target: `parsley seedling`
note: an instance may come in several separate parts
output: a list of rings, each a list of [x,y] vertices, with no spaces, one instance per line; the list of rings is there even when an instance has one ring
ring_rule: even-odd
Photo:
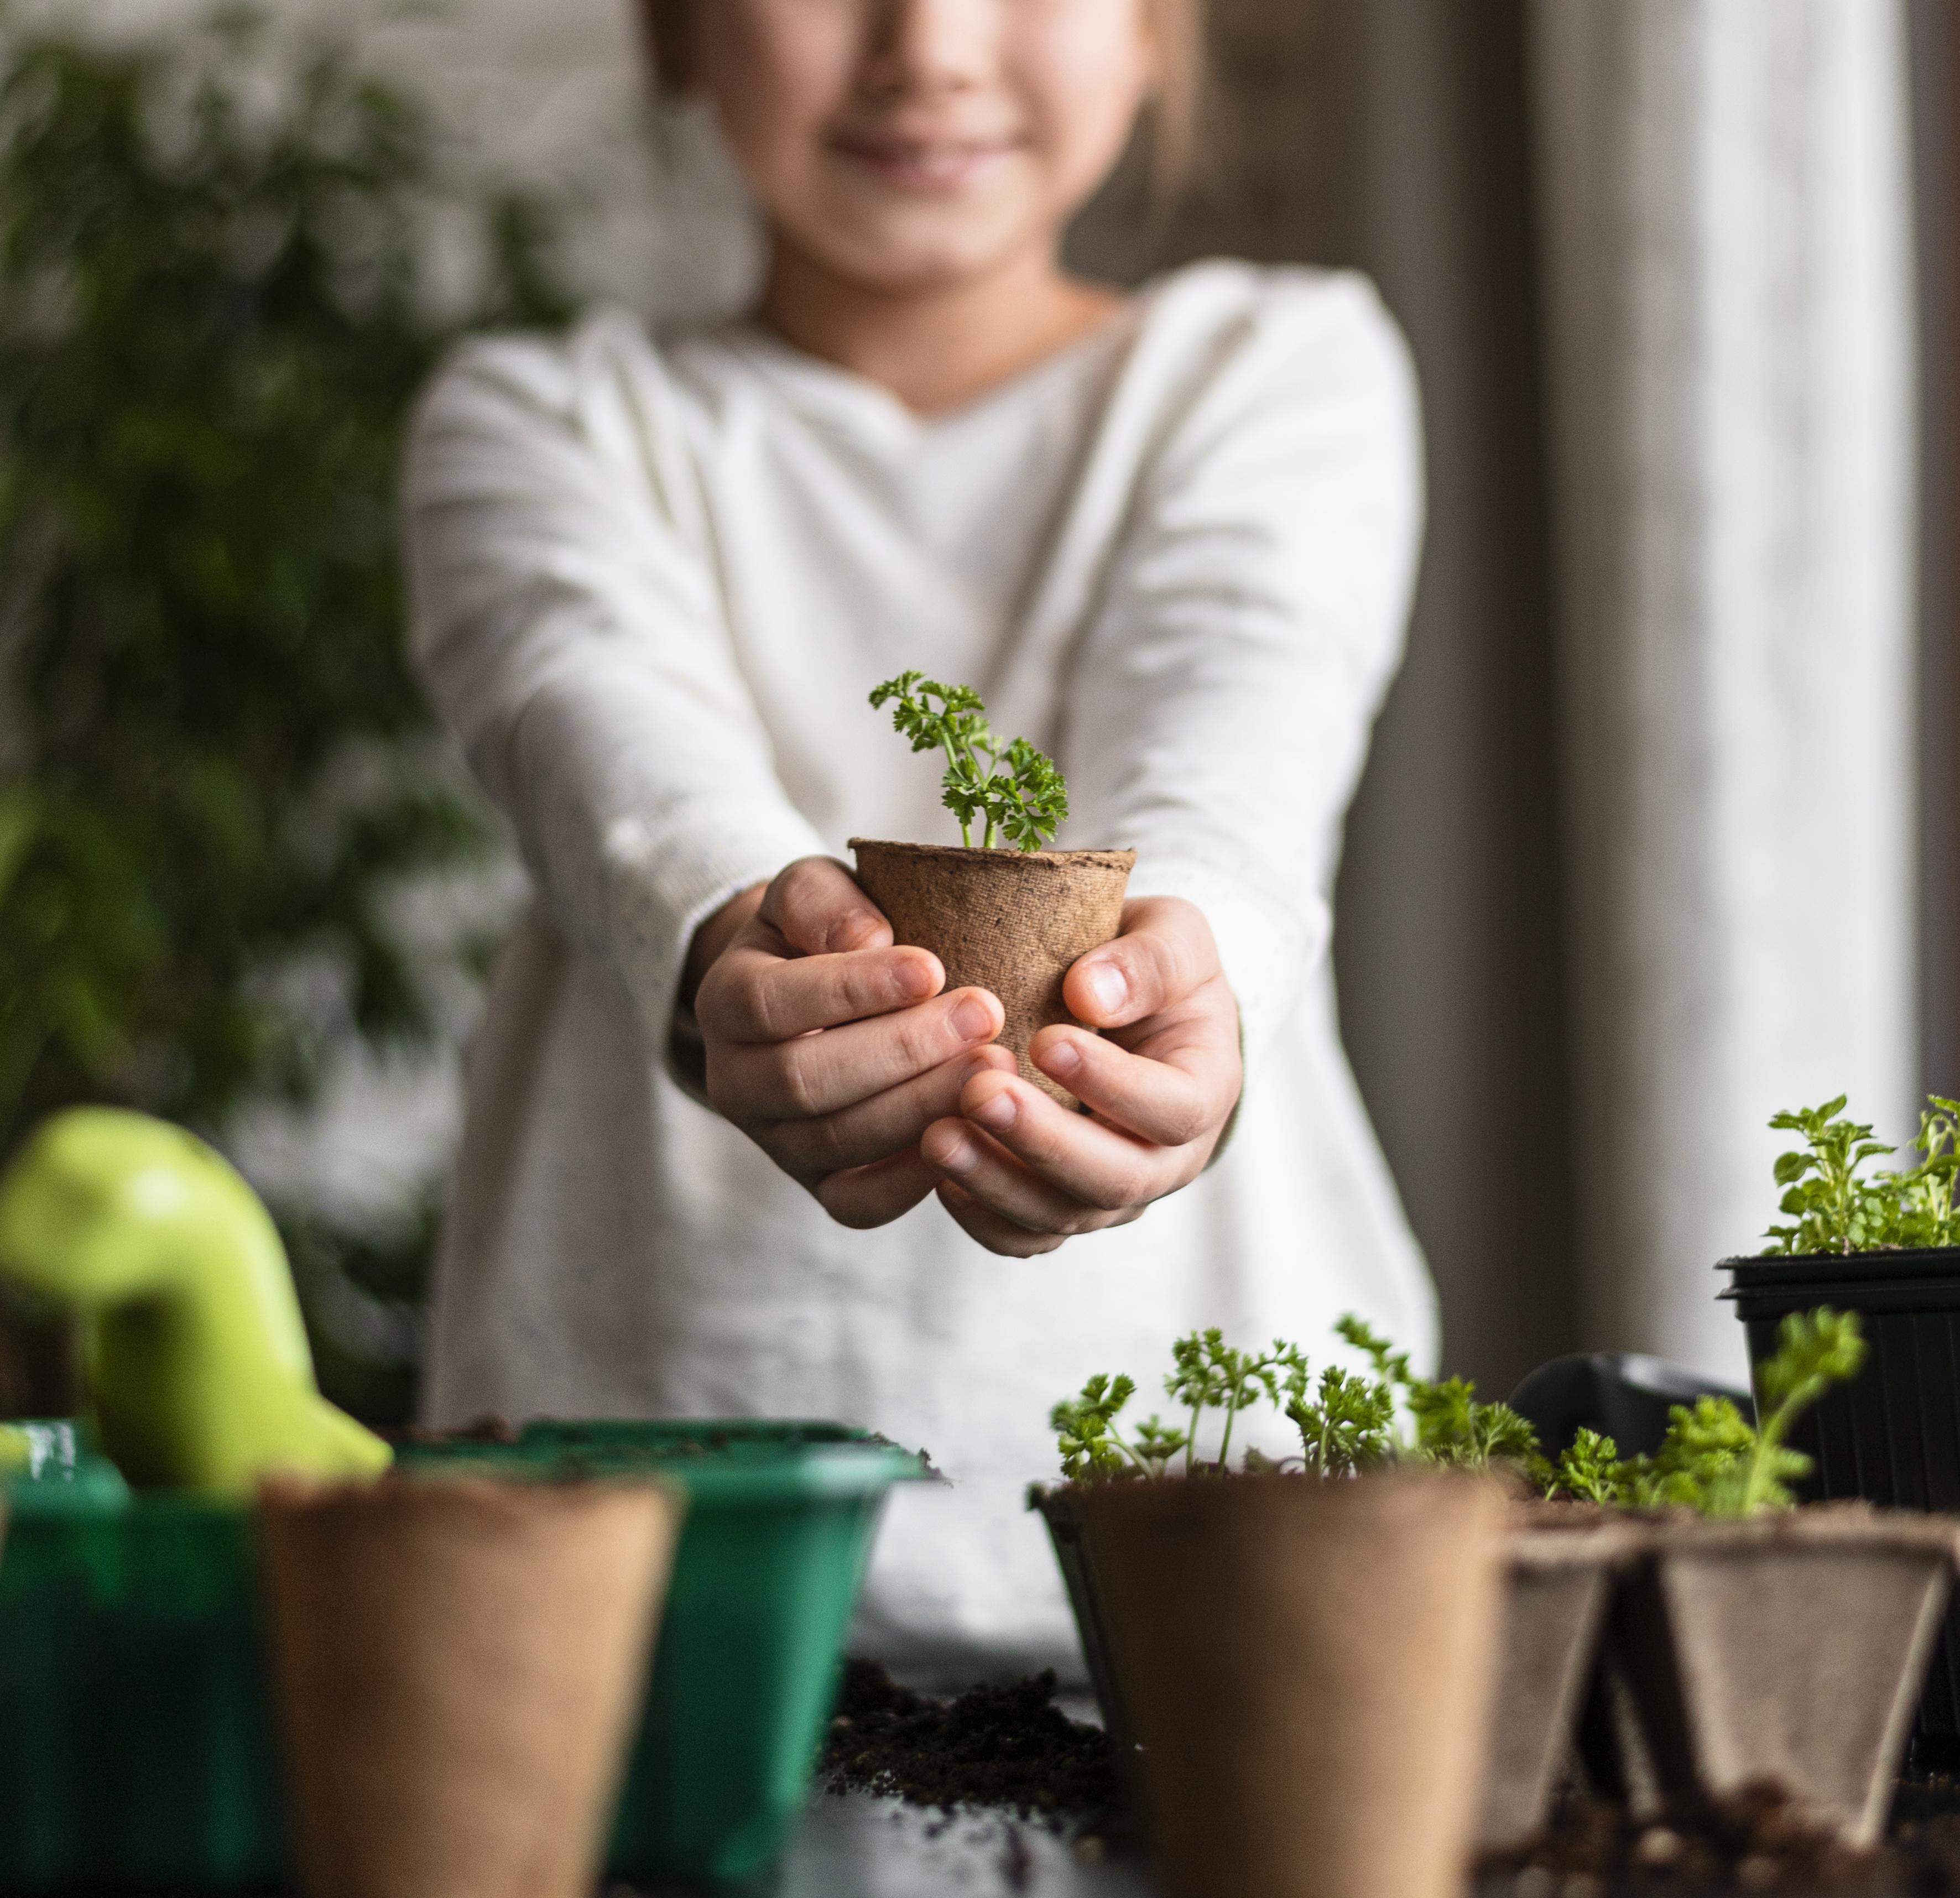
[[[1065,781],[1051,759],[1023,737],[1002,742],[991,732],[980,695],[969,686],[943,685],[909,669],[879,685],[869,696],[874,709],[891,704],[894,729],[911,740],[915,753],[940,750],[947,761],[942,781],[943,803],[959,824],[963,844],[972,847],[974,826],[982,825],[981,848],[993,848],[1003,841],[1026,852],[1036,852],[1052,840],[1069,814]]]
[[[1436,1383],[1414,1376],[1407,1357],[1351,1315],[1335,1327],[1342,1339],[1369,1357],[1373,1375],[1330,1365],[1316,1375],[1297,1346],[1276,1340],[1269,1351],[1254,1353],[1227,1346],[1219,1327],[1194,1332],[1174,1343],[1165,1391],[1188,1413],[1184,1429],[1168,1429],[1153,1417],[1125,1442],[1114,1421],[1136,1388],[1131,1378],[1099,1374],[1050,1413],[1065,1477],[1071,1480],[1168,1474],[1172,1458],[1182,1452],[1185,1474],[1227,1474],[1236,1422],[1262,1398],[1280,1408],[1301,1434],[1302,1455],[1276,1461],[1249,1448],[1241,1461],[1246,1471],[1297,1467],[1319,1478],[1344,1477],[1398,1458],[1473,1468],[1513,1462],[1541,1480],[1550,1480],[1529,1423],[1503,1404],[1475,1403],[1473,1385],[1459,1378]],[[1216,1458],[1198,1455],[1201,1428],[1207,1411],[1218,1411],[1223,1420]],[[1413,1435],[1405,1442],[1395,1428],[1398,1397],[1412,1420]]]
[[[1114,1423],[1135,1391],[1134,1381],[1126,1375],[1099,1374],[1087,1379],[1080,1397],[1058,1403],[1051,1411],[1049,1426],[1056,1432],[1064,1477],[1071,1482],[1127,1474],[1134,1470],[1148,1476],[1163,1476],[1171,1458],[1187,1445],[1184,1433],[1163,1426],[1155,1415],[1137,1428],[1135,1444],[1125,1441]]]
[[[1367,1355],[1382,1384],[1401,1392],[1414,1424],[1413,1440],[1402,1448],[1402,1454],[1440,1465],[1477,1468],[1508,1461],[1535,1472],[1539,1463],[1536,1435],[1529,1422],[1503,1403],[1476,1403],[1474,1383],[1457,1378],[1436,1382],[1414,1376],[1405,1353],[1397,1352],[1360,1320],[1350,1315],[1338,1321],[1335,1330],[1345,1342]]]

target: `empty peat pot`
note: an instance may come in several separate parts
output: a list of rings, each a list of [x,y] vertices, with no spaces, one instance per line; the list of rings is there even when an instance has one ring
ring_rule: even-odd
[[[1752,1370],[1775,1353],[1783,1318],[1824,1305],[1860,1316],[1869,1347],[1863,1368],[1850,1381],[1834,1386],[1796,1420],[1790,1442],[1814,1460],[1811,1475],[1796,1486],[1803,1501],[1860,1499],[1879,1506],[1960,1514],[1960,1247],[1726,1258],[1718,1264],[1732,1283],[1721,1295],[1745,1324]],[[1960,1753],[1960,1606],[1951,1607],[1920,1702],[1917,1732],[1932,1757],[1949,1767]]]
[[[1649,1771],[1662,1793],[1695,1788],[1719,1798],[1766,1779],[1780,1782],[1816,1822],[1853,1847],[1870,1847],[1881,1837],[1898,1770],[1960,1557],[1960,1525],[1949,1520],[1845,1505],[1806,1508],[1732,1523],[1672,1516],[1650,1524],[1648,1551],[1619,1588],[1609,1631],[1610,1659],[1636,1715]]]
[[[1113,1482],[1082,1486],[1074,1502],[1109,1636],[1112,1668],[1141,1750],[1136,1757],[1155,1870],[1169,1898],[1255,1892],[1263,1898],[1456,1898],[1475,1837],[1499,1637],[1503,1504],[1494,1489],[1472,1477],[1392,1472],[1341,1483],[1274,1475]]]
[[[680,1505],[673,1493],[654,1485],[426,1478],[323,1488],[270,1484],[262,1494],[262,1527],[275,1677],[285,1736],[302,1883],[314,1898],[584,1898],[593,1887],[673,1553]]]
[[[1069,1107],[1074,1097],[1031,1065],[1027,1052],[1030,1040],[1044,1026],[1075,1022],[1062,998],[1063,979],[1074,961],[1118,934],[1134,850],[1042,852],[937,846],[852,838],[858,882],[891,923],[897,943],[928,949],[944,966],[947,990],[972,985],[987,989],[1001,1000],[1006,1018],[999,1043],[1014,1053],[1022,1076]]]
[[[1572,1757],[1578,1722],[1618,1579],[1633,1564],[1643,1547],[1641,1537],[1606,1512],[1583,1505],[1535,1503],[1515,1505],[1504,1540],[1503,1622],[1491,1747],[1478,1836],[1479,1849],[1490,1852],[1517,1848],[1544,1830]]]

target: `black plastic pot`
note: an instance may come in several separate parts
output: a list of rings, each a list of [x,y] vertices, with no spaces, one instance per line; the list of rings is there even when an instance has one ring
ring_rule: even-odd
[[[1791,1442],[1815,1460],[1803,1499],[1863,1499],[1876,1505],[1960,1514],[1960,1247],[1842,1254],[1735,1257],[1720,1262],[1732,1282],[1725,1293],[1745,1324],[1752,1369],[1774,1353],[1782,1318],[1822,1305],[1860,1315],[1870,1348],[1865,1368],[1857,1378],[1829,1392],[1797,1423]],[[1944,1754],[1960,1747],[1960,1604],[1949,1610],[1920,1706],[1917,1736]]]

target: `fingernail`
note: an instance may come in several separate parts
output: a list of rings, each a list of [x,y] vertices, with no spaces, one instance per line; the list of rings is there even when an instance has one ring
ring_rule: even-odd
[[[1093,997],[1101,1012],[1114,1014],[1123,1007],[1129,996],[1128,984],[1118,965],[1107,961],[1089,965],[1086,978]]]
[[[1039,1058],[1039,1063],[1045,1072],[1058,1079],[1064,1078],[1074,1073],[1082,1064],[1082,1055],[1072,1041],[1065,1040],[1045,1045]]]
[[[971,1111],[967,1117],[993,1132],[1004,1132],[1013,1126],[1017,1117],[1017,1106],[1010,1092],[1004,1089]]]
[[[952,1016],[952,1026],[963,1039],[973,1041],[988,1039],[994,1032],[994,1023],[992,1013],[978,997],[968,997],[957,1005]]]
[[[937,1155],[937,1162],[944,1170],[963,1175],[972,1172],[978,1165],[978,1151],[972,1143],[963,1139],[955,1139]]]

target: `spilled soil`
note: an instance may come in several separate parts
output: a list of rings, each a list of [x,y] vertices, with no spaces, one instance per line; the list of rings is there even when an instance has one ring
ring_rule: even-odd
[[[1004,1811],[1081,1840],[1109,1836],[1116,1828],[1122,1802],[1118,1773],[1105,1735],[1099,1727],[1072,1721],[1054,1704],[1057,1680],[1052,1671],[1006,1686],[979,1685],[948,1701],[928,1697],[899,1686],[876,1663],[848,1661],[819,1769],[822,1783],[832,1792],[864,1791],[950,1811],[985,1808]]]

